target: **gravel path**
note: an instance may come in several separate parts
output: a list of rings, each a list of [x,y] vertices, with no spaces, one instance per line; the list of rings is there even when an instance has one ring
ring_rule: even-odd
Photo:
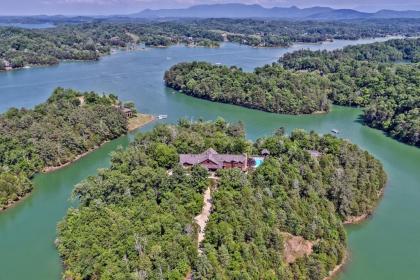
[[[208,220],[212,206],[212,202],[211,193],[210,187],[208,187],[204,194],[204,204],[201,213],[197,216],[195,218],[196,223],[199,225],[200,229],[198,236],[198,251],[201,255],[202,251],[200,247],[201,242],[204,240],[205,232],[205,228],[208,221]]]

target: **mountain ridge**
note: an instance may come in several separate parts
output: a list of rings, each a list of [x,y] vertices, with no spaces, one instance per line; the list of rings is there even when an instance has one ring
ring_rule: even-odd
[[[393,10],[381,10],[372,13],[359,11],[352,9],[335,9],[328,7],[322,7],[318,6],[306,8],[299,8],[295,6],[287,7],[278,7],[266,8],[257,4],[227,3],[229,4],[205,4],[192,6],[187,8],[173,9],[146,9],[140,12],[128,16],[135,18],[277,18],[311,20],[325,20],[368,19],[373,18],[378,19],[401,18],[420,18],[420,11],[412,10],[399,11]]]

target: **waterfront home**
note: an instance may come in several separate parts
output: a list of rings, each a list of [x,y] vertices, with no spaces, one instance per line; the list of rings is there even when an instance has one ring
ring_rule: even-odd
[[[127,118],[131,118],[133,115],[133,110],[132,110],[129,108],[127,108],[121,105],[115,105],[116,109],[117,107],[119,111]]]
[[[121,112],[126,116],[124,117],[131,118],[133,115],[133,113],[131,109],[127,108],[121,108]]]
[[[8,71],[13,69],[12,64],[8,61],[4,59],[3,58],[2,64],[3,62],[4,68],[7,72]]]
[[[191,167],[195,165],[200,165],[210,171],[215,171],[221,169],[239,168],[243,171],[247,171],[248,167],[248,159],[247,155],[243,154],[238,155],[230,154],[221,154],[217,153],[214,149],[210,148],[204,152],[200,154],[180,154],[180,159],[179,163],[184,167],[187,168]]]

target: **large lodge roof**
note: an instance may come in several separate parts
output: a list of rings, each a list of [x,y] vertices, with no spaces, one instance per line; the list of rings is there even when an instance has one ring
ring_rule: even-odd
[[[220,154],[218,154],[214,149],[210,148],[204,152],[200,154],[180,154],[180,165],[195,165],[199,164],[208,160],[212,162],[222,168],[224,162],[228,162],[228,163],[232,162],[241,163],[245,164],[247,160],[247,156],[245,155]]]

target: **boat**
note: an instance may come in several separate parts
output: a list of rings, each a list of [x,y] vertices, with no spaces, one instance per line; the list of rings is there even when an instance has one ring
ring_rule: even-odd
[[[158,119],[161,120],[161,119],[165,119],[169,116],[165,115],[158,115]]]
[[[339,130],[335,129],[332,129],[331,131],[336,134],[339,134]]]

